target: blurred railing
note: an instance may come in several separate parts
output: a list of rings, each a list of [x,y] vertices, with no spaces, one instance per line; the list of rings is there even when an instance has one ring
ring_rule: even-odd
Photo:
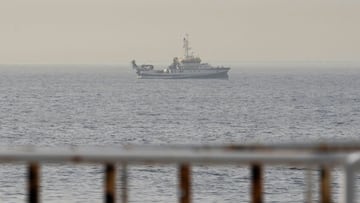
[[[127,166],[133,164],[177,164],[179,185],[178,199],[180,203],[191,203],[191,166],[201,164],[217,165],[242,164],[250,166],[251,176],[250,198],[252,203],[262,203],[264,198],[263,185],[263,165],[298,165],[311,168],[319,167],[320,174],[319,183],[320,187],[319,191],[320,202],[324,203],[337,202],[352,203],[356,202],[356,176],[360,163],[360,143],[349,143],[341,144],[294,144],[272,145],[238,145],[216,146],[142,146],[129,146],[121,148],[90,148],[84,147],[60,148],[14,147],[10,148],[2,147],[0,151],[0,162],[16,162],[28,164],[28,202],[35,203],[40,202],[39,192],[40,182],[40,165],[46,163],[95,163],[104,165],[104,202],[110,203],[115,202],[117,196],[119,201],[124,203],[128,202],[127,185]],[[342,167],[344,174],[343,195],[339,201],[332,200],[331,191],[331,171],[333,167]],[[116,168],[121,164],[121,187],[116,190]],[[304,202],[312,202],[311,197]]]

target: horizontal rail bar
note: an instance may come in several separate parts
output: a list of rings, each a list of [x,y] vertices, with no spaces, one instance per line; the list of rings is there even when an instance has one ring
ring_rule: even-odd
[[[345,164],[348,154],[344,153],[301,152],[261,152],[263,151],[244,152],[220,150],[181,150],[177,149],[169,150],[158,149],[150,150],[109,150],[105,149],[97,150],[79,149],[74,150],[72,149],[50,150],[39,149],[27,150],[12,150],[6,151],[0,150],[0,162],[17,162],[21,161],[28,162],[32,162],[36,161],[41,162],[76,162],[74,163],[81,162],[114,163],[118,162],[135,163],[181,163],[185,162],[193,164],[211,163],[218,164],[232,164],[236,163],[243,164],[250,164],[254,162],[259,162],[270,165],[273,164],[312,164],[317,165],[321,164],[328,165]]]
[[[146,150],[151,150],[160,148],[163,150],[213,150],[223,150],[246,151],[250,151],[257,150],[255,151],[268,150],[281,151],[285,150],[298,151],[320,151],[339,152],[343,152],[360,151],[360,141],[354,141],[352,142],[347,142],[325,143],[297,143],[263,144],[239,144],[201,145],[194,144],[180,145],[173,144],[165,145],[126,145],[122,147],[123,149]],[[28,150],[35,150],[38,148],[35,146],[12,146],[12,147],[0,145],[0,152],[5,151],[22,148]],[[77,147],[65,148],[68,149],[74,150],[81,149],[99,149],[99,147],[83,147]],[[47,148],[51,150],[54,148]],[[56,148],[58,150],[62,148]]]
[[[342,151],[347,152],[356,151],[360,151],[360,141],[352,141],[354,142],[320,143],[290,143],[254,144],[230,144],[226,145],[222,144],[218,145],[199,145],[195,144],[181,145],[172,144],[164,146],[165,145],[156,145],[140,146],[136,145],[126,146],[129,148],[139,148],[143,149],[150,148],[157,148],[159,147],[163,149],[190,149],[196,150],[213,149],[236,150],[242,151],[243,150],[274,150],[279,151],[283,150],[302,151],[327,151],[340,152]]]

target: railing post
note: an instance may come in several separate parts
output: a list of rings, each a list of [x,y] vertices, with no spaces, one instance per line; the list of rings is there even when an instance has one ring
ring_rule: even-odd
[[[105,189],[104,193],[105,202],[108,203],[115,203],[116,200],[115,195],[116,197],[115,186],[115,168],[114,164],[109,164],[109,163],[105,165]]]
[[[263,194],[262,178],[263,180],[262,173],[262,166],[258,164],[255,164],[251,166],[251,171],[252,189],[251,194],[252,198],[251,202],[254,203],[262,203],[263,201]]]
[[[356,153],[354,154],[350,154],[347,158],[346,164],[344,166],[343,189],[343,193],[342,202],[347,203],[353,203],[357,202],[357,197],[356,190],[357,192],[356,176],[357,178],[356,173],[360,166],[360,153]]]
[[[38,163],[30,163],[28,167],[28,202],[31,203],[36,203],[40,202],[39,197],[40,176],[39,173],[40,168]]]
[[[310,167],[304,170],[307,170],[305,171],[306,190],[304,194],[305,203],[312,203],[312,193],[313,185],[312,168]]]
[[[190,203],[191,201],[191,170],[189,165],[187,164],[181,164],[179,168],[179,203]]]
[[[125,162],[122,166],[121,172],[120,175],[121,175],[120,178],[121,185],[120,196],[119,200],[120,198],[122,203],[126,203],[128,202],[127,185],[128,185],[127,180],[127,165]]]
[[[331,201],[331,178],[330,180],[331,171],[329,166],[322,166],[320,170],[320,190],[321,194],[320,195],[321,199],[321,203],[330,203]]]
[[[343,189],[343,202],[346,203],[354,203],[355,201],[355,197],[356,193],[355,190],[356,186],[355,182],[355,178],[353,166],[350,164],[344,166],[344,180]]]

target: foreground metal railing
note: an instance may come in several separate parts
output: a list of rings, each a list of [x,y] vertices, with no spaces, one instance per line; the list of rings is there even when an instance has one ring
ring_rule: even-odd
[[[40,165],[44,163],[96,163],[104,165],[104,201],[108,203],[116,202],[116,165],[122,164],[121,177],[120,200],[124,203],[128,202],[127,185],[127,166],[133,164],[178,164],[178,168],[179,192],[178,199],[180,203],[191,203],[191,166],[199,164],[214,164],[218,165],[235,164],[242,164],[250,166],[251,174],[251,185],[250,198],[253,203],[262,203],[264,198],[263,185],[263,165],[299,165],[309,167],[320,167],[320,202],[325,203],[333,202],[331,195],[331,169],[334,167],[342,167],[344,172],[344,192],[339,202],[352,203],[356,202],[356,172],[359,168],[360,162],[360,143],[349,143],[347,144],[324,144],[318,145],[312,144],[265,145],[240,145],[218,146],[164,146],[140,147],[130,146],[119,149],[115,148],[88,148],[84,147],[68,148],[44,148],[28,147],[8,148],[2,147],[0,150],[0,162],[19,162],[28,164],[28,202],[35,203],[40,202],[39,192],[40,182]],[[311,203],[311,199],[306,201]]]

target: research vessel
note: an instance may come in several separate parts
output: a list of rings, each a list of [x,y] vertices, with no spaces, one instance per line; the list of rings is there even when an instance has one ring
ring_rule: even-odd
[[[145,64],[138,66],[134,59],[132,62],[132,66],[134,70],[136,70],[137,77],[140,79],[177,79],[198,78],[202,78],[206,79],[211,78],[228,78],[228,72],[231,68],[220,66],[214,67],[207,63],[201,63],[200,57],[196,57],[191,51],[190,53],[189,38],[187,34],[183,40],[184,46],[184,57],[181,59],[175,57],[171,65],[165,68],[158,70],[154,69],[154,66],[149,64]]]

